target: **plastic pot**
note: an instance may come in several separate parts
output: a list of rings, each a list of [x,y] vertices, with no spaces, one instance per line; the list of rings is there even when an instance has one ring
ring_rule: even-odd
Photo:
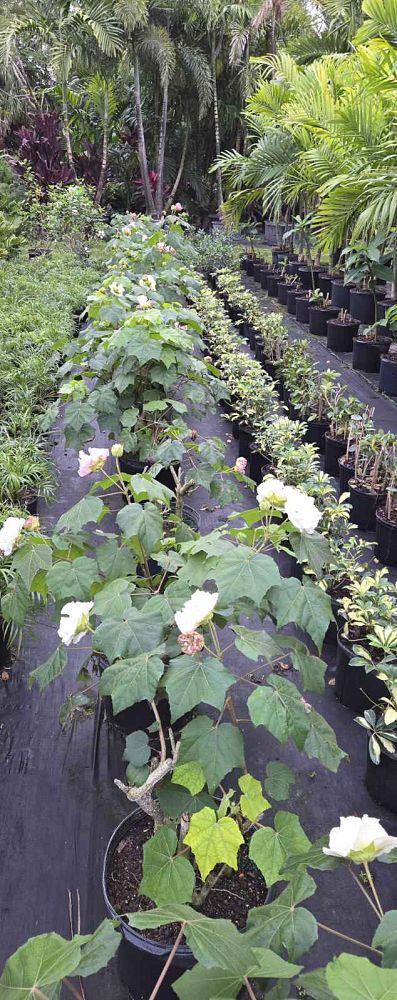
[[[297,321],[304,324],[309,324],[309,299],[305,297],[298,297],[297,295],[295,302],[295,313]]]
[[[376,526],[376,509],[385,505],[386,499],[386,492],[382,491],[376,492],[350,478],[348,489],[350,493],[350,519],[361,531],[374,531]]]
[[[337,650],[335,684],[335,694],[342,704],[361,715],[369,708],[373,702],[377,703],[381,697],[387,696],[387,688],[383,681],[379,680],[374,671],[367,673],[363,667],[350,665],[350,660],[354,655],[351,643],[343,637],[339,631],[337,638]]]
[[[352,288],[350,292],[349,307],[349,311],[352,317],[362,323],[369,324],[373,324],[376,318],[375,313],[375,302],[373,292],[369,290],[356,289]],[[376,299],[385,298],[385,292],[375,291]]]
[[[368,792],[375,802],[395,813],[397,812],[397,753],[392,754],[382,749],[379,765],[374,764],[369,755],[369,751],[367,751],[367,762],[365,780],[365,784]]]
[[[354,464],[349,464],[343,461],[343,456],[338,459],[339,474],[340,490],[341,493],[346,493],[349,489],[349,482],[354,476]]]
[[[274,272],[267,271],[267,287],[268,295],[272,297],[277,297],[278,293],[278,284],[280,281],[280,275]]]
[[[331,597],[331,606],[335,621],[330,622],[326,633],[324,639],[324,643],[331,644],[336,644],[337,640],[337,636],[340,625],[339,610],[339,605],[337,600]]]
[[[310,306],[309,311],[309,329],[311,334],[325,337],[327,334],[327,320],[337,317],[339,310],[334,307],[321,308],[317,306]]]
[[[256,347],[256,338],[257,332],[254,327],[250,324],[249,325],[249,345],[251,350],[254,351]]]
[[[251,258],[247,260],[246,269],[247,276],[252,277],[253,275],[253,271],[255,262],[255,258]]]
[[[329,427],[329,421],[320,421],[314,420],[308,422],[308,428],[304,437],[304,441],[308,443],[314,444],[318,447],[320,452],[324,454],[325,444],[325,434]]]
[[[240,421],[239,428],[239,456],[247,459],[247,462],[250,458],[251,450],[251,446],[254,442],[254,433],[252,428]]]
[[[298,276],[304,290],[310,290],[318,286],[319,272],[318,268],[313,268],[313,272],[309,267],[304,267],[300,266],[298,269]]]
[[[289,275],[297,275],[299,269],[302,265],[296,260],[292,260],[287,263],[286,268],[286,273]]]
[[[255,281],[259,283],[260,281],[261,276],[261,272],[263,265],[261,260],[259,263],[255,263],[253,267],[253,275],[252,275]]]
[[[353,369],[374,373],[379,372],[380,368],[380,359],[382,354],[386,354],[390,345],[390,340],[376,341],[371,341],[357,338],[353,338],[353,358],[352,365]]]
[[[283,281],[278,282],[278,300],[280,304],[287,305],[287,301],[288,291],[290,288],[290,283]]]
[[[339,352],[345,352],[350,353],[353,349],[353,338],[357,335],[359,328],[359,323],[343,323],[336,319],[329,319],[327,323],[327,347],[332,350]]]
[[[32,516],[37,516],[38,506],[38,496],[30,492],[26,491],[19,494],[18,499],[18,504]]]
[[[324,471],[338,479],[339,476],[339,467],[338,460],[346,453],[346,440],[331,437],[328,431],[325,434],[325,452]]]
[[[302,296],[306,293],[300,290],[296,289],[290,287],[290,289],[287,293],[287,310],[291,315],[295,315],[296,311],[296,298]]]
[[[331,284],[332,288],[331,299],[331,304],[339,309],[344,309],[349,310],[350,296],[350,291],[353,286],[344,284],[342,280],[332,280]]]
[[[375,552],[376,558],[384,565],[391,567],[397,566],[397,526],[394,522],[387,520],[385,508],[379,508],[376,512],[376,538],[377,546]]]
[[[387,356],[381,356],[380,362],[380,366],[379,389],[387,394],[391,396],[397,396],[397,361],[393,360]]]
[[[232,433],[233,437],[235,440],[239,440],[240,435],[239,422],[238,420],[232,420]]]
[[[261,274],[260,285],[263,290],[267,290],[267,283],[268,271],[267,267],[262,269]]]
[[[243,328],[243,335],[248,343],[250,343],[251,333],[253,329],[250,323],[244,321]]]
[[[320,273],[318,281],[318,286],[323,294],[326,296],[331,295],[332,287],[332,279],[329,275]]]
[[[378,302],[377,313],[377,317],[379,320],[384,319],[387,311],[393,305],[397,304],[397,300],[385,297],[383,300]]]
[[[263,478],[271,468],[271,461],[259,451],[255,450],[255,445],[252,445],[250,450],[249,465],[249,475],[258,485],[262,482]]]
[[[112,835],[106,850],[102,875],[102,887],[106,909],[111,919],[119,919],[122,941],[118,954],[119,971],[122,982],[130,991],[130,998],[137,1000],[148,1000],[160,975],[171,950],[171,946],[146,938],[129,926],[127,922],[116,913],[110,901],[108,893],[108,878],[112,859],[121,841],[132,832],[142,815],[140,808],[135,805],[130,815],[121,822]],[[161,1000],[176,1000],[172,985],[186,969],[191,969],[196,962],[187,944],[181,944],[178,948],[171,966],[167,972],[161,987]]]
[[[278,372],[274,362],[270,361],[265,361],[264,367],[266,372],[273,381],[276,381],[278,378]]]

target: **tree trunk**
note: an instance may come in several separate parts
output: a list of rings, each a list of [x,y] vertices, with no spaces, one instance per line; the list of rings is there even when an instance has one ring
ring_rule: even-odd
[[[165,212],[168,212],[169,209],[174,200],[177,191],[182,177],[187,152],[189,133],[190,129],[187,127],[179,166],[177,174],[173,185],[172,190],[167,200],[165,207]]]
[[[134,68],[135,113],[136,115],[138,140],[138,155],[146,205],[147,214],[155,214],[155,206],[149,178],[147,159],[145,138],[142,115],[139,62],[138,55],[135,53]]]
[[[211,40],[211,70],[213,93],[214,125],[216,158],[219,159],[221,151],[218,99],[216,73],[216,60],[215,37],[215,33],[212,31]],[[222,179],[221,170],[219,166],[216,171],[218,202],[218,209],[223,202]]]
[[[163,209],[164,185],[164,164],[166,143],[166,139],[168,112],[168,79],[164,82],[163,93],[162,110],[161,114],[159,138],[157,175],[156,196],[156,210],[159,217],[161,216]]]
[[[102,156],[100,173],[94,202],[98,207],[100,205],[105,184],[106,176],[108,152],[108,140],[109,118],[109,93],[107,85],[104,92],[104,105],[103,128],[103,137]]]
[[[63,128],[68,162],[69,166],[73,173],[74,180],[76,180],[76,172],[73,157],[68,111],[67,90],[67,85],[66,80],[62,80],[62,108]]]

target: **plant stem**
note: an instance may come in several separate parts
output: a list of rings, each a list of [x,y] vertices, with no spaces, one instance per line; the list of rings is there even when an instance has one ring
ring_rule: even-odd
[[[383,953],[378,949],[374,948],[371,946],[352,937],[334,929],[327,926],[319,922],[316,922],[319,928],[328,932],[343,939],[348,941],[376,954],[380,955]]]
[[[220,660],[222,660],[223,654],[219,641],[215,626],[212,621],[209,621],[209,628],[214,645],[215,650],[216,654]]]
[[[367,875],[370,886],[379,912],[380,917],[382,920],[384,913],[374,882],[372,874],[369,867],[368,862],[364,862],[364,868]]]
[[[379,918],[379,914],[378,910],[370,896],[367,892],[364,887],[360,881],[354,873],[350,867],[349,870],[354,880],[367,900],[369,904],[374,911],[377,917]]]
[[[244,984],[246,988],[248,994],[250,998],[250,1000],[257,1000],[255,993],[254,993],[251,985],[247,977],[245,975],[244,980]]]
[[[168,970],[171,965],[183,935],[186,924],[185,920],[181,925],[181,927],[167,960],[148,1000],[155,1000]]]
[[[39,1000],[49,1000],[49,999],[46,994],[45,994],[37,987],[33,987],[32,990],[33,995],[37,997],[38,999]]]
[[[151,701],[151,706],[157,722],[159,727],[159,734],[161,750],[161,761],[164,762],[167,756],[166,744],[164,734],[160,717],[156,704],[154,700]]]
[[[76,1000],[82,1000],[81,994],[77,991],[73,985],[67,977],[64,977],[62,981],[63,983],[71,994],[75,999]]]

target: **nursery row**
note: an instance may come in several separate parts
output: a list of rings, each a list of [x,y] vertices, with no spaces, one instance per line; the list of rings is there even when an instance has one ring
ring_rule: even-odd
[[[365,981],[377,999],[397,986],[389,929],[394,914],[383,914],[369,865],[379,857],[393,862],[397,839],[388,836],[376,819],[350,817],[312,845],[296,814],[277,805],[288,800],[297,776],[284,763],[268,760],[265,775],[250,775],[245,764],[247,728],[238,717],[236,696],[249,685],[246,709],[251,727],[263,727],[282,744],[292,741],[297,750],[333,773],[348,763],[330,726],[310,702],[310,692],[322,693],[326,666],[319,654],[332,618],[331,596],[321,578],[333,564],[332,543],[339,521],[348,524],[344,503],[328,499],[332,490],[314,465],[309,472],[319,487],[313,495],[296,475],[296,483],[264,478],[252,507],[202,537],[186,513],[185,500],[199,485],[224,503],[241,496],[241,484],[254,491],[242,455],[232,469],[226,466],[221,441],[202,440],[188,422],[221,400],[242,418],[244,399],[274,421],[275,385],[260,364],[240,353],[234,334],[196,270],[200,261],[182,221],[170,216],[164,225],[144,219],[115,219],[108,274],[89,302],[89,323],[67,350],[61,399],[70,398],[65,413],[65,443],[80,451],[75,473],[84,478],[100,472],[81,501],[62,515],[51,534],[8,518],[3,527],[0,546],[10,562],[15,599],[31,612],[38,596],[54,613],[60,641],[47,661],[31,672],[30,681],[42,690],[56,681],[66,666],[69,648],[85,639],[89,654],[61,714],[62,723],[85,715],[101,696],[126,736],[116,794],[125,795],[128,813],[109,841],[103,874],[104,900],[123,935],[123,978],[133,995],[190,1000],[238,996],[244,987],[252,1000],[264,989],[269,997],[285,997],[303,990],[313,998],[346,998],[346,982]],[[317,887],[307,868],[331,872],[338,866],[364,865],[369,891],[357,877],[356,886],[377,913],[379,924],[372,942],[358,943],[375,961],[345,953],[314,973],[304,973],[300,961],[321,934],[340,932],[320,924],[305,905]],[[23,981],[27,996],[56,997],[59,983],[96,972],[115,952],[120,937],[106,921],[92,938],[75,937],[70,943],[53,934],[31,940],[10,959],[0,980],[0,999]],[[308,565],[314,575],[282,576],[274,554],[279,550]],[[220,340],[229,337],[229,362],[245,359],[247,367],[228,385]],[[207,338],[219,336],[217,365],[199,357],[204,326]],[[114,526],[104,532],[101,526],[110,494],[121,498]],[[97,424],[109,436],[109,447],[82,449],[94,436]],[[296,684],[277,669],[287,656],[296,672]],[[288,634],[291,625],[298,626],[300,636]],[[186,307],[185,298],[197,304],[197,311]]]

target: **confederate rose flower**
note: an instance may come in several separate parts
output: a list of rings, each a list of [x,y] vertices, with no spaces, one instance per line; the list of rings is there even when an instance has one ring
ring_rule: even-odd
[[[156,289],[156,282],[153,276],[146,274],[148,275],[143,275],[139,282],[140,287],[146,287],[153,291]]]
[[[184,654],[192,656],[201,651],[204,645],[204,636],[200,633],[195,631],[190,633],[180,634],[177,641],[181,645],[182,651]]]
[[[89,626],[89,614],[93,606],[93,602],[88,602],[72,601],[63,606],[61,613],[60,625],[58,630],[58,634],[64,644],[68,647],[71,643],[75,644],[79,642],[83,635],[87,633]]]
[[[183,207],[179,201],[178,202],[172,205],[171,206],[171,211],[175,213],[176,212],[181,212],[183,211]]]
[[[247,465],[247,459],[243,457],[238,457],[235,463],[234,470],[237,474],[238,473],[244,476]]]
[[[8,517],[5,521],[0,531],[0,552],[5,556],[11,555],[24,527],[25,523],[25,518],[12,517]]]
[[[109,450],[104,448],[88,448],[88,454],[81,450],[79,453],[79,466],[78,473],[79,477],[84,477],[92,473],[102,469],[109,455]]]
[[[287,496],[284,509],[287,516],[290,521],[299,531],[311,534],[314,532],[321,518],[322,514],[316,507],[313,498],[292,487],[287,487]]]
[[[211,616],[219,597],[218,593],[211,593],[204,591],[196,590],[188,601],[184,605],[181,610],[175,613],[175,621],[180,631],[184,635],[194,633],[199,625],[201,624]]]
[[[139,309],[143,309],[150,308],[153,304],[153,302],[145,295],[140,295],[138,296],[137,297],[137,308]]]
[[[283,505],[287,497],[287,493],[288,487],[282,482],[273,477],[268,477],[257,487],[257,500],[260,507],[265,508],[272,505]]]
[[[31,515],[24,521],[24,526],[25,530],[32,531],[39,530],[40,526],[40,521],[38,516]]]
[[[109,285],[109,289],[112,294],[120,296],[123,296],[125,291],[124,286],[120,283],[114,282]]]
[[[366,814],[362,817],[349,816],[340,818],[340,825],[331,829],[329,837],[329,848],[323,847],[323,852],[328,855],[349,859],[357,863],[369,862],[383,854],[388,854],[393,848],[397,847],[397,837],[390,837],[381,825],[379,819],[370,817]]]

